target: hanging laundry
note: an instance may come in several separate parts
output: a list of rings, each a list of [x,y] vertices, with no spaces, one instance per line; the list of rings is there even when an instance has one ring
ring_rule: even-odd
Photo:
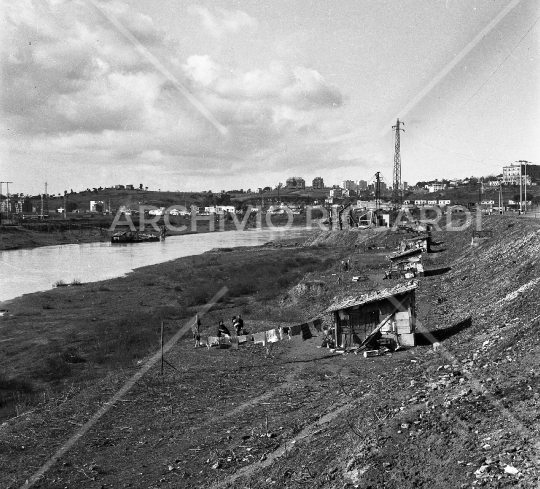
[[[231,349],[236,350],[238,350],[239,346],[239,337],[237,336],[232,336],[230,339]]]
[[[241,335],[237,337],[238,339],[239,344],[244,343],[248,341],[248,335]]]
[[[295,336],[301,334],[302,331],[301,326],[302,325],[296,325],[289,328],[289,336]]]
[[[318,318],[312,321],[311,322],[311,323],[318,333],[322,332],[322,319]]]
[[[279,340],[276,329],[274,329],[266,331],[266,339],[268,343],[272,343],[280,341]]]
[[[279,339],[282,341],[284,338],[284,334],[283,327],[279,327],[278,330]]]
[[[219,345],[220,338],[218,337],[213,336],[209,336],[208,339],[208,345],[211,346]]]
[[[305,340],[306,340],[312,337],[312,334],[308,324],[306,323],[302,323],[304,324],[300,325],[302,335],[302,339]]]
[[[209,346],[208,343],[208,337],[206,336],[201,336],[200,339],[200,345],[203,346]]]
[[[266,332],[258,332],[260,333],[256,333],[253,335],[254,343],[257,344],[263,344],[264,347],[266,344]]]

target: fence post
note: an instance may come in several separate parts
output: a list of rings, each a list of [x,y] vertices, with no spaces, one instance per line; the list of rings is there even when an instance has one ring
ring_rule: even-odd
[[[163,354],[164,342],[164,322],[165,321],[161,320],[161,375],[163,375],[164,371],[164,358]]]

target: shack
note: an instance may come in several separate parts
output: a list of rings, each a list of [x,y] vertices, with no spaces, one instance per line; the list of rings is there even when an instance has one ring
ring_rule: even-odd
[[[424,276],[424,271],[421,254],[414,256],[407,256],[399,260],[391,260],[390,268],[385,273],[384,279],[399,279],[401,278],[410,279]]]
[[[370,336],[380,330],[385,341],[391,342],[394,334],[389,334],[395,328],[399,342],[403,346],[415,346],[416,314],[416,305],[415,292],[418,286],[416,280],[399,284],[394,287],[371,292],[360,296],[344,298],[331,305],[325,312],[332,314],[336,343],[339,347],[348,348],[360,345]]]
[[[414,249],[420,249],[424,252],[430,251],[431,241],[431,236],[427,234],[423,234],[411,238],[402,240],[399,247],[401,252]]]

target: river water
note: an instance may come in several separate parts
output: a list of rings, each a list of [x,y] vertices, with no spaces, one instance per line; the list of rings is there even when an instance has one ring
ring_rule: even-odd
[[[0,302],[15,298],[23,294],[51,289],[57,281],[71,282],[76,279],[84,283],[108,279],[124,275],[136,268],[159,263],[183,257],[197,255],[218,247],[258,246],[272,240],[293,238],[304,239],[316,231],[305,228],[295,228],[280,230],[261,229],[246,231],[235,231],[204,233],[168,237],[163,241],[152,243],[126,244],[96,243],[50,246],[31,249],[4,251],[0,252]]]

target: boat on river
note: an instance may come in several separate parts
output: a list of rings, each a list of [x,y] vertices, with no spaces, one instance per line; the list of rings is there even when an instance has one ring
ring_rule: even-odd
[[[133,243],[152,242],[156,242],[160,241],[160,236],[149,233],[145,233],[138,231],[124,231],[115,233],[111,238],[111,243]]]

